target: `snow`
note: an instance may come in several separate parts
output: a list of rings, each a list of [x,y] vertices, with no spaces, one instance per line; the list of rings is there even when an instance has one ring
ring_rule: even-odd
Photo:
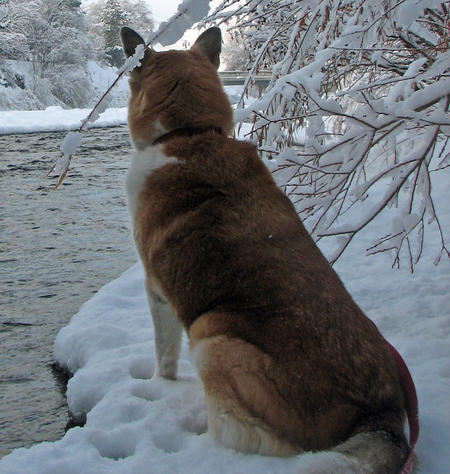
[[[145,52],[144,48],[145,49],[143,44],[138,44],[135,49],[135,53],[131,56],[127,58],[124,64],[120,69],[119,67],[118,74],[120,74],[130,72],[137,67],[141,65],[140,61],[144,56]]]
[[[37,80],[30,61],[6,60],[0,63],[0,115],[5,110],[28,110],[43,109],[47,106],[64,105],[62,101],[57,98],[52,91],[48,80]],[[64,85],[68,86],[72,82],[85,84],[84,88],[79,89],[78,103],[87,107],[94,104],[116,78],[118,73],[115,68],[97,63],[91,60],[86,63],[86,68],[70,69],[66,70],[68,75],[64,80]],[[110,107],[122,107],[126,105],[129,92],[128,82],[125,76],[114,88],[109,95]],[[22,80],[21,87],[15,82]]]
[[[72,155],[79,146],[81,142],[81,133],[79,132],[69,132],[66,136],[60,148],[62,153],[68,156]]]
[[[20,448],[0,460],[0,472],[4,474],[29,473],[43,474],[62,473],[72,474],[131,473],[251,473],[256,472],[279,473],[308,472],[313,457],[309,455],[281,459],[242,454],[216,446],[206,433],[206,417],[202,387],[191,365],[186,338],[183,343],[178,380],[174,382],[151,378],[155,366],[153,332],[145,294],[143,270],[140,264],[136,264],[119,278],[100,289],[58,334],[54,347],[55,360],[75,374],[68,383],[67,398],[69,409],[77,419],[86,419],[85,427],[71,428],[60,441],[38,444],[28,449]],[[450,443],[450,303],[450,262],[445,256],[437,267],[432,260],[439,251],[439,240],[434,223],[426,227],[427,237],[423,257],[411,275],[407,263],[398,270],[391,270],[391,257],[386,254],[369,257],[362,256],[373,238],[385,231],[386,222],[378,218],[350,247],[338,263],[336,269],[354,298],[378,326],[384,335],[401,353],[410,369],[418,390],[421,431],[416,451],[420,461],[420,472],[424,474],[443,474],[448,472],[447,449]],[[5,112],[0,119],[0,131],[33,131],[73,126],[87,111],[64,111],[58,107],[39,112]],[[450,229],[450,193],[444,173],[434,173],[433,187],[444,233],[448,238]],[[126,109],[110,110],[104,113],[96,125],[125,123]]]
[[[82,140],[82,134],[78,131],[74,132],[70,131],[65,137],[60,147],[62,154],[60,158],[56,163],[52,171],[58,175],[65,173],[69,166],[72,156],[80,145]]]
[[[79,128],[82,120],[86,117],[92,109],[64,109],[59,106],[50,106],[44,110],[22,111],[2,111],[0,114],[0,134],[27,133],[51,131],[57,131],[74,130]],[[107,127],[125,124],[127,119],[127,108],[110,108],[100,115],[100,118],[90,126],[97,127]]]
[[[87,65],[87,69],[94,91],[93,95],[95,98],[94,103],[99,99],[117,77],[118,74],[116,69],[112,67],[104,65],[100,65],[93,61],[88,61]],[[109,94],[110,106],[117,107],[126,105],[129,94],[128,78],[124,75],[118,82]]]
[[[163,46],[172,45],[182,38],[185,32],[198,22],[207,16],[210,7],[209,0],[183,0],[179,5],[176,13],[166,21],[161,23],[157,32],[153,37]]]

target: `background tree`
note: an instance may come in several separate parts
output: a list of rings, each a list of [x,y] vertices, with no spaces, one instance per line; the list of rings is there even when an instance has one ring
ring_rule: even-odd
[[[111,66],[120,67],[124,58],[120,44],[119,32],[121,27],[129,23],[129,18],[118,0],[106,0],[101,15],[102,34],[104,41],[104,47],[105,57],[107,61]]]
[[[152,13],[149,7],[147,2],[144,0],[122,0],[122,4],[127,14],[129,22],[127,26],[129,26],[137,31],[141,34],[146,38],[150,36],[154,29],[154,25]]]
[[[27,24],[26,40],[28,48],[31,53],[33,62],[36,66],[40,75],[45,76],[47,70],[56,65],[66,65],[79,64],[86,61],[89,56],[89,44],[87,39],[88,25],[80,8],[81,2],[77,0],[41,0],[37,4],[40,14],[33,17]]]
[[[394,264],[399,264],[401,251],[405,251],[412,270],[422,253],[426,221],[433,221],[438,228],[441,238],[441,251],[436,260],[449,255],[432,195],[432,174],[448,172],[449,103],[450,97],[449,58],[449,4],[438,0],[378,0],[350,2],[325,0],[224,0],[208,20],[219,24],[228,23],[230,30],[239,33],[250,56],[251,68],[245,88],[250,87],[258,70],[270,67],[273,74],[271,84],[262,98],[237,114],[239,120],[251,119],[253,126],[251,133],[281,186],[285,189],[315,239],[334,238],[335,250],[328,258],[334,263],[357,234],[380,215],[386,220],[386,232],[368,248],[369,253],[394,251]]]
[[[121,26],[129,26],[139,31],[142,35],[147,36],[153,31],[154,25],[151,11],[144,0],[100,0],[90,4],[86,8],[87,15],[90,23],[91,36],[94,40],[96,54],[99,60],[104,61],[113,66],[118,67],[122,65],[124,58],[120,41],[119,33]]]

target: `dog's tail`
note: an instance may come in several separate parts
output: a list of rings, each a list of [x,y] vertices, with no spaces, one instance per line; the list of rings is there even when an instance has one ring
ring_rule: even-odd
[[[377,431],[359,432],[341,444],[330,450],[316,453],[309,453],[302,456],[301,474],[377,474],[392,473],[409,474],[416,470],[416,461],[414,453],[414,448],[419,436],[418,407],[417,395],[413,381],[407,366],[398,352],[387,340],[386,342],[395,361],[400,380],[405,396],[405,403],[409,427],[409,447],[402,430],[395,434],[384,431]]]
[[[376,432],[365,432],[356,434],[343,443],[330,450],[313,453],[306,453],[301,456],[301,462],[299,474],[370,474],[398,473],[403,472],[403,468],[408,457],[409,447],[403,435],[396,439],[386,432],[378,431]]]

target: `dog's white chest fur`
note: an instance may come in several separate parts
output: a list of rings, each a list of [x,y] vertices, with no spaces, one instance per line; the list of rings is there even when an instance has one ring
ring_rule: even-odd
[[[176,163],[178,160],[172,157],[167,157],[162,151],[162,145],[153,145],[140,150],[135,151],[134,155],[126,176],[126,187],[128,199],[128,206],[132,219],[135,215],[139,193],[146,180],[154,171],[163,166],[172,163]]]

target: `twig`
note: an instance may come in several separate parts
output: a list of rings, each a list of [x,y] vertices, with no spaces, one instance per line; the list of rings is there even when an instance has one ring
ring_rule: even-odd
[[[77,131],[80,134],[84,132],[90,123],[94,123],[99,117],[105,100],[116,85],[122,78],[126,74],[139,65],[139,60],[143,58],[146,50],[164,34],[174,22],[187,13],[188,8],[186,7],[179,11],[154,34],[150,38],[143,48],[136,48],[135,54],[127,59],[122,67],[119,71],[114,81],[102,95],[86,118],[82,120],[80,126]],[[51,175],[63,161],[59,178],[54,188],[56,191],[67,175],[73,157],[73,153],[66,155],[63,151],[60,157],[47,174],[47,176]]]

